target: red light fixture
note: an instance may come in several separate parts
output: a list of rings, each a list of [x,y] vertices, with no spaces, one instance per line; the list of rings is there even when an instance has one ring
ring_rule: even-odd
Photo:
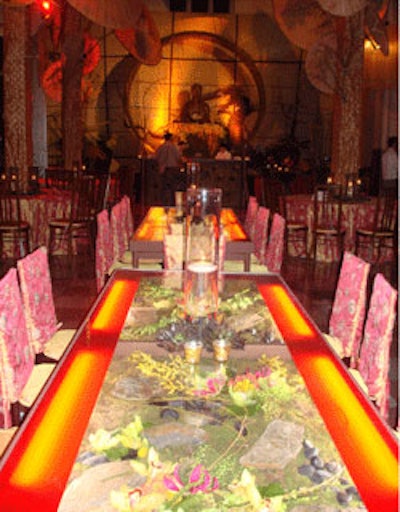
[[[49,0],[40,0],[39,3],[40,8],[44,19],[48,19],[51,15],[52,14],[53,6],[52,2]]]

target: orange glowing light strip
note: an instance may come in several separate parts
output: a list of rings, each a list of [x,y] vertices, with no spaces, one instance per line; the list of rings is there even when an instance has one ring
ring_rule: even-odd
[[[398,454],[396,440],[382,420],[369,400],[358,387],[343,364],[333,353],[318,331],[306,316],[290,294],[281,284],[259,285],[260,291],[282,334],[298,369],[304,379],[311,396],[321,415],[369,511],[397,511],[398,499]]]
[[[164,232],[166,228],[166,215],[164,207],[151,207],[148,212],[142,224],[138,228],[135,233],[135,240],[162,240]]]
[[[80,403],[87,390],[87,383],[88,377],[95,367],[99,356],[97,353],[84,352],[76,355],[68,371],[57,390],[54,394],[45,415],[33,434],[27,447],[19,461],[10,479],[11,485],[19,487],[32,487],[39,489],[49,477],[49,468],[56,467],[64,457],[60,447],[63,441],[65,426],[65,419],[74,415],[79,408]]]
[[[106,332],[107,331],[114,328],[115,318],[119,311],[121,311],[120,307],[120,303],[125,293],[130,291],[132,288],[132,283],[125,280],[117,280],[113,285],[107,297],[107,299],[103,304],[93,321],[91,326],[93,330],[97,330]]]
[[[71,348],[65,355],[56,369],[44,394],[39,399],[0,462],[0,477],[1,511],[14,512],[36,510],[46,512],[55,511],[63,492],[103,381],[128,310],[138,285],[137,281],[124,279],[125,273],[121,271],[116,271],[97,300],[83,325],[88,328],[79,330],[73,340]]]
[[[268,305],[275,320],[279,324],[278,327],[283,328],[284,332],[281,331],[286,341],[288,336],[295,336],[309,339],[313,337],[315,333],[310,324],[295,305],[285,289],[279,284],[272,284],[268,286]]]
[[[223,228],[224,235],[227,237],[227,240],[232,241],[246,240],[247,236],[243,228],[239,222],[233,210],[229,208],[222,210],[221,215],[221,221]]]
[[[398,483],[397,474],[397,460],[376,429],[367,412],[350,388],[343,375],[329,358],[325,356],[316,356],[308,361],[309,371],[320,377],[318,384],[321,388],[320,392],[329,395],[330,403],[329,407],[332,411],[336,411],[336,420],[342,432],[342,438],[341,443],[347,443],[346,451],[356,442],[357,448],[355,453],[352,449],[348,454],[355,456],[351,463],[358,464],[363,460],[372,460],[374,465],[373,474],[368,474],[370,467],[364,466],[362,470],[367,480],[374,482],[375,492],[379,489],[383,491],[396,492]]]

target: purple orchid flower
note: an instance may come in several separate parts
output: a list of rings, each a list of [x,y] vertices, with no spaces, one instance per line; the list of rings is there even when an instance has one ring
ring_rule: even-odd
[[[199,464],[192,471],[189,477],[188,482],[185,486],[179,474],[179,466],[175,465],[173,476],[171,477],[164,477],[164,484],[170,491],[178,492],[186,487],[191,494],[195,494],[199,492],[212,492],[218,488],[219,484],[218,480],[214,476],[213,479],[205,467]],[[190,485],[192,484],[200,484],[198,485]]]

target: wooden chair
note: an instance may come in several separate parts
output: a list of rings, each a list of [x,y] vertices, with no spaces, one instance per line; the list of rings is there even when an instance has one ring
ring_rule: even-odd
[[[22,220],[20,202],[18,175],[18,169],[9,169],[8,172],[3,172],[0,177],[0,256],[2,260],[5,258],[5,244],[11,244],[14,261],[30,252],[30,234],[31,230],[28,222]]]
[[[296,216],[294,210],[289,207],[287,201],[287,194],[285,194],[280,196],[280,210],[286,221],[285,246],[285,251],[287,255],[289,252],[289,246],[293,246],[295,254],[301,254],[308,255],[308,235],[309,229],[306,220],[299,220]]]
[[[71,198],[71,203],[69,215],[62,218],[53,218],[49,220],[49,256],[53,255],[57,248],[66,243],[67,248],[68,260],[71,266],[74,252],[77,250],[78,243],[84,241],[89,252],[93,256],[95,241],[94,217],[95,205],[95,177],[88,175],[86,176],[80,173],[75,173],[72,189]]]
[[[384,419],[387,419],[389,408],[390,386],[389,376],[390,352],[396,316],[396,305],[398,293],[386,280],[382,274],[378,273],[375,277],[361,347],[356,369],[352,370],[352,374],[376,405]]]
[[[59,360],[73,336],[75,329],[60,329],[61,325],[57,320],[53,295],[50,271],[48,260],[48,253],[46,247],[40,247],[17,262],[17,267],[24,310],[28,332],[28,338],[36,357],[36,362]]]
[[[355,367],[358,357],[366,311],[367,291],[368,278],[370,269],[370,264],[350,253],[345,251],[343,257],[331,313],[329,320],[329,333],[324,337],[342,359],[348,359],[351,367]]]
[[[35,355],[29,342],[28,334],[17,276],[16,268],[11,268],[0,281],[0,313],[3,318],[7,318],[7,322],[0,322],[0,389],[1,395],[0,399],[3,427],[8,428],[14,425],[19,425],[23,418],[23,413],[31,406],[55,367],[53,364],[45,364],[35,365]]]
[[[263,183],[264,189],[264,195],[266,203],[265,206],[270,210],[271,214],[278,213],[284,216],[284,213],[281,208],[282,207],[281,198],[287,194],[288,194],[288,188],[282,181],[275,177],[264,177]]]
[[[73,181],[75,176],[75,171],[69,170],[59,167],[55,167],[53,168],[47,168],[45,171],[45,184],[46,188],[58,190],[72,190]]]
[[[317,258],[317,248],[319,244],[326,245],[335,241],[337,249],[339,255],[343,253],[345,230],[342,226],[342,191],[340,185],[333,188],[328,185],[319,185],[314,190],[313,218],[312,231],[311,256],[315,261]]]
[[[396,190],[388,189],[382,191],[378,196],[375,211],[374,218],[372,226],[356,229],[355,251],[356,255],[360,254],[365,257],[370,261],[375,263],[380,261],[382,249],[387,248],[391,250],[396,254],[395,240],[398,227],[398,221],[397,208],[398,200]]]

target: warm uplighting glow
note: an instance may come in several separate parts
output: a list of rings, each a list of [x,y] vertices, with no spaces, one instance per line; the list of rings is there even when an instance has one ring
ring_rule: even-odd
[[[313,337],[314,333],[310,326],[300,311],[293,302],[291,298],[280,284],[275,285],[269,285],[268,288],[261,286],[260,290],[265,299],[265,293],[268,293],[267,305],[274,317],[280,331],[285,339],[301,339]]]
[[[95,317],[92,324],[92,329],[105,332],[114,330],[114,320],[116,315],[121,308],[119,307],[122,299],[128,294],[128,300],[131,300],[131,296],[132,284],[123,280],[119,281],[117,280],[114,284],[109,293],[106,301],[105,301]]]
[[[370,417],[350,388],[337,366],[327,357],[320,357],[316,356],[308,361],[308,369],[318,380],[319,392],[329,394],[329,402],[325,406],[330,414],[335,414],[339,424],[336,428],[341,435],[340,440],[336,440],[346,452],[352,455],[354,466],[358,465],[360,460],[372,460],[374,465],[374,474],[373,478],[375,493],[379,495],[380,489],[394,493],[397,489],[397,460],[377,431]],[[367,467],[363,467],[361,473],[365,480],[367,485],[372,479]],[[349,451],[350,443],[353,448],[356,444],[356,450]],[[324,408],[324,404],[319,406]]]
[[[281,284],[267,284],[258,286],[275,320],[278,327],[284,338],[299,372],[303,376],[310,394],[322,417],[355,483],[368,510],[374,511],[393,510],[398,498],[398,465],[397,448],[393,437],[381,421],[369,400],[358,387],[341,361],[336,358],[316,328],[306,319],[296,301]]]
[[[45,484],[48,477],[49,468],[56,467],[64,458],[63,452],[67,447],[60,449],[64,436],[66,418],[72,417],[79,409],[82,398],[85,394],[87,386],[87,379],[97,362],[99,355],[95,353],[86,352],[77,354],[60,386],[54,396],[42,420],[38,425],[25,451],[22,455],[16,468],[11,477],[11,484],[17,487],[32,487],[39,488]]]
[[[135,240],[149,240],[161,242],[163,241],[164,234],[167,230],[167,216],[164,207],[151,207],[146,217],[146,221],[141,224],[135,233]],[[247,236],[243,228],[240,224],[233,210],[229,208],[221,210],[221,223],[223,227],[223,232],[228,241],[234,241],[247,240]]]
[[[369,39],[365,39],[364,44],[364,49],[367,50],[371,51],[372,50],[378,50],[380,49],[380,45],[375,41],[368,38]]]
[[[52,3],[48,0],[41,0],[40,3],[40,8],[45,19],[47,19],[51,15],[53,7]]]

